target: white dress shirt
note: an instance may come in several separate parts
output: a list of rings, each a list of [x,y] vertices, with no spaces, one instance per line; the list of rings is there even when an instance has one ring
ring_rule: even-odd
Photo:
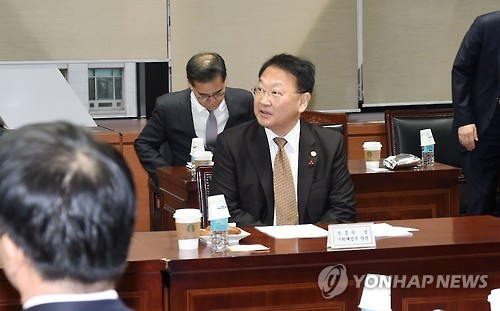
[[[191,91],[191,108],[193,117],[193,121],[195,130],[197,137],[203,138],[206,145],[206,126],[209,114],[208,110],[200,104],[193,91]],[[224,99],[221,103],[218,108],[214,110],[214,114],[216,118],[217,122],[217,134],[221,133],[224,129],[226,124],[229,117],[229,114],[226,103]]]

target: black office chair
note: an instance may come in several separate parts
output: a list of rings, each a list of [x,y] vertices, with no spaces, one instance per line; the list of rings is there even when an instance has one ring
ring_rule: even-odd
[[[420,130],[428,128],[432,131],[435,142],[435,161],[441,163],[452,166],[461,168],[461,156],[452,132],[453,112],[451,108],[449,109],[423,109],[389,110],[385,111],[385,119],[388,148],[388,155],[395,155],[405,153],[412,154],[421,158],[420,134]],[[459,179],[460,203],[460,214],[465,214],[467,209],[467,196],[465,182],[465,178],[462,173]]]
[[[437,162],[457,167],[461,167],[461,158],[460,153],[452,138],[452,131],[453,113],[451,109],[417,109],[413,110],[386,110],[385,116],[388,144],[388,151],[389,155],[394,155],[402,153],[409,153],[421,157],[420,134],[420,130],[430,128],[436,143],[435,148],[435,160]]]

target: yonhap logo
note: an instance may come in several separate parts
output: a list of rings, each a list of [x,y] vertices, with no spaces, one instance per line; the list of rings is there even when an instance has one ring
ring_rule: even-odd
[[[322,296],[326,299],[330,299],[343,293],[347,287],[348,283],[348,279],[347,275],[346,268],[343,264],[338,264],[334,266],[329,266],[323,269],[320,273],[318,277],[318,285],[322,293]]]

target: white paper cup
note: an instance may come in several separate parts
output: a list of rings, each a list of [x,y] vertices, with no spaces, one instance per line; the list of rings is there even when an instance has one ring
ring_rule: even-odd
[[[379,142],[366,142],[363,144],[364,156],[367,169],[368,168],[378,168],[380,160],[382,144]]]
[[[198,249],[198,242],[200,235],[200,231],[201,219],[202,215],[199,209],[192,209],[186,208],[176,210],[173,216],[175,219],[176,227],[176,231],[178,239],[178,244],[179,248],[184,250],[189,249]]]
[[[178,239],[178,244],[179,250],[193,250],[198,248],[199,242],[198,238],[194,239]]]
[[[211,151],[200,151],[202,152],[197,152],[193,154],[193,158],[194,164],[195,169],[200,166],[208,166],[212,165],[212,159],[213,155]]]
[[[191,156],[191,163],[195,164],[194,163],[194,155],[195,153],[205,151],[204,142],[204,140],[205,139],[196,137],[192,139],[190,154]]]
[[[179,259],[190,259],[199,258],[199,254],[197,248],[195,249],[179,249]]]
[[[500,289],[493,289],[488,296],[488,299],[487,299],[490,304],[490,310],[493,311],[500,311]]]
[[[360,304],[357,306],[363,311],[391,311],[391,277],[386,275],[371,274],[367,274],[364,282],[364,286],[362,292]],[[377,280],[375,284],[377,284],[375,287],[373,284],[373,280]],[[371,286],[368,284],[372,284]]]
[[[435,139],[434,141],[433,135],[431,129],[422,129],[424,130],[420,130],[420,134],[421,146],[426,146],[435,144]]]
[[[192,156],[195,152],[205,151],[204,142],[204,140],[205,139],[196,137],[192,139],[191,147],[191,151],[190,152]]]

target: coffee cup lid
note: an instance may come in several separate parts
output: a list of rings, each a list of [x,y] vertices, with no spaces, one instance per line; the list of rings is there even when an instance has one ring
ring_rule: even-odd
[[[382,147],[382,144],[379,142],[373,141],[363,142],[363,148],[368,149],[378,149]]]
[[[420,134],[421,146],[433,145],[435,143],[431,129],[422,129],[424,130],[420,130]]]
[[[192,154],[194,160],[212,160],[213,155],[211,151],[197,151]]]
[[[175,210],[173,217],[176,218],[198,217],[202,217],[201,211],[199,209],[187,208],[182,208],[184,209],[179,209]]]

